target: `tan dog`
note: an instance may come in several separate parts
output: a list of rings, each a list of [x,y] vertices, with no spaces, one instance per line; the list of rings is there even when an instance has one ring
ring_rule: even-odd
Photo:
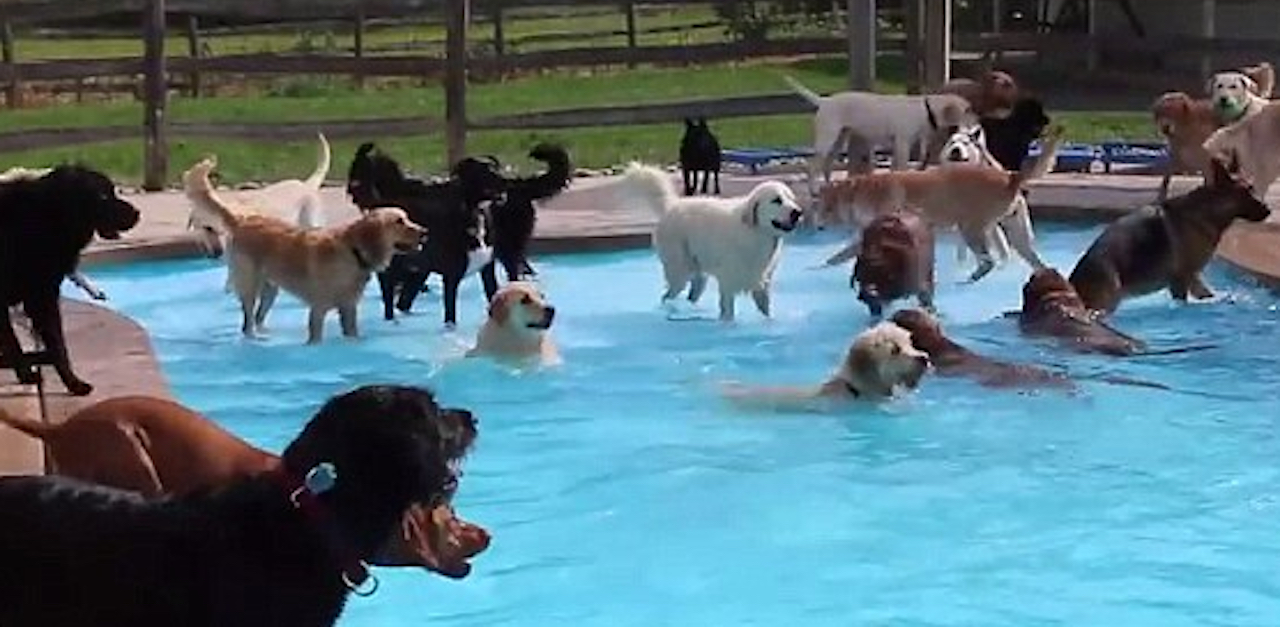
[[[548,333],[555,316],[555,308],[549,304],[536,285],[528,282],[512,282],[502,287],[490,301],[488,318],[479,331],[475,347],[467,353],[468,357],[483,355],[512,360],[524,360],[536,358],[543,364],[553,364],[561,362],[558,352]]]
[[[1049,130],[1044,149],[1037,159],[1017,172],[1008,172],[983,165],[960,164],[920,171],[877,172],[835,182],[821,190],[817,224],[851,224],[861,230],[877,216],[904,209],[917,212],[934,226],[954,226],[958,228],[968,248],[976,254],[980,263],[968,280],[977,281],[995,268],[995,260],[989,245],[988,234],[999,220],[1010,214],[1013,201],[1027,182],[1042,176],[1052,169],[1062,137],[1061,126]],[[856,239],[839,256],[860,245]]]
[[[1163,202],[1167,197],[1171,178],[1174,173],[1199,173],[1205,171],[1209,163],[1209,157],[1203,143],[1222,125],[1210,98],[1195,99],[1183,92],[1167,92],[1156,100],[1151,109],[1155,123],[1166,143],[1169,155],[1158,192],[1157,202]]]
[[[723,390],[727,399],[741,406],[788,411],[809,411],[829,409],[850,401],[882,401],[893,397],[900,392],[914,390],[930,367],[929,356],[913,347],[909,334],[902,328],[888,322],[883,322],[864,331],[855,338],[835,372],[817,388],[753,388],[735,385]]]
[[[1204,143],[1204,147],[1210,157],[1226,163],[1240,163],[1240,177],[1250,182],[1256,196],[1264,200],[1267,191],[1280,175],[1280,102],[1271,102],[1255,114],[1239,122],[1215,131]],[[1210,183],[1210,173],[1206,173],[1206,183]]]
[[[183,174],[185,192],[195,212],[230,234],[229,278],[240,301],[243,315],[242,330],[245,336],[254,337],[263,324],[281,287],[306,303],[310,307],[308,343],[318,343],[322,340],[325,315],[336,308],[344,337],[357,337],[357,305],[372,274],[387,267],[395,253],[412,251],[418,248],[426,230],[410,221],[403,209],[387,207],[366,212],[355,221],[341,226],[308,230],[272,217],[260,215],[239,215],[215,192],[208,176],[217,163],[208,157]]]
[[[14,416],[0,410],[0,422],[44,442],[57,474],[103,485],[136,491],[149,497],[190,492],[224,485],[241,478],[274,470],[279,466],[279,458],[244,442],[195,411],[168,400],[143,396],[128,396],[105,400],[85,407],[58,425]],[[430,511],[416,505],[406,515],[381,552],[379,566],[421,566],[451,577],[465,576],[470,568],[465,561],[487,548],[490,536],[483,528],[454,517],[450,506],[444,505]]]

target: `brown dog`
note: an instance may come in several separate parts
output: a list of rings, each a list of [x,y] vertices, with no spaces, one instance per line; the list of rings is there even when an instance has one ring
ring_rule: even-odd
[[[884,305],[915,294],[921,307],[932,309],[935,284],[934,236],[931,227],[917,215],[901,211],[875,218],[863,231],[859,251],[849,283],[858,289],[858,300],[866,304],[872,316],[879,319],[883,314]]]
[[[818,226],[829,224],[849,224],[865,228],[875,217],[906,209],[918,213],[932,226],[957,226],[967,247],[977,255],[980,263],[968,280],[976,282],[995,268],[995,259],[989,247],[988,232],[1015,207],[1012,203],[1026,183],[1049,172],[1056,161],[1057,149],[1062,140],[1062,127],[1054,127],[1048,131],[1045,148],[1037,159],[1014,173],[984,165],[958,164],[921,171],[895,171],[871,173],[834,182],[822,189],[816,221]]]
[[[536,359],[544,364],[554,364],[560,361],[557,349],[549,334],[556,310],[549,303],[535,284],[527,282],[512,282],[501,288],[490,301],[488,318],[479,331],[475,347],[468,352],[468,356],[484,355],[511,360]]]
[[[240,478],[277,469],[278,457],[253,447],[187,407],[167,400],[143,396],[128,396],[105,400],[85,407],[60,424],[49,424],[0,412],[0,422],[45,442],[57,474],[95,483],[136,491],[150,497],[183,493],[223,485]],[[405,515],[401,527],[388,540],[377,563],[383,566],[421,566],[450,577],[464,577],[469,571],[467,560],[487,548],[490,536],[483,528],[454,517],[448,505],[431,510],[416,506]]]
[[[1079,352],[1124,356],[1137,354],[1145,350],[1145,344],[1102,323],[1096,313],[1087,308],[1072,284],[1054,268],[1035,270],[1022,289],[1022,307],[1019,317],[1019,327],[1026,335],[1058,338],[1065,346]]]
[[[936,318],[926,311],[919,309],[904,309],[894,313],[890,320],[910,333],[913,345],[928,354],[937,374],[941,376],[972,379],[983,387],[996,388],[1049,388],[1067,390],[1073,390],[1077,388],[1068,376],[1034,366],[999,361],[978,354],[956,343],[946,336]]]
[[[1158,97],[1151,108],[1155,123],[1166,143],[1169,155],[1159,188],[1157,202],[1163,202],[1167,197],[1171,178],[1174,173],[1200,173],[1205,171],[1209,164],[1209,155],[1203,144],[1222,124],[1209,98],[1196,99],[1183,92],[1168,92]]]
[[[991,117],[1002,118],[1007,116],[1019,98],[1020,90],[1014,78],[1008,73],[996,70],[986,72],[976,80],[965,78],[952,79],[941,88],[940,92],[960,95],[970,102],[975,113],[980,117]]]
[[[1237,218],[1254,222],[1265,220],[1271,214],[1268,206],[1256,198],[1251,185],[1240,177],[1238,163],[1227,166],[1215,159],[1210,162],[1208,182],[1190,193],[1128,214],[1113,222],[1101,233],[1078,262],[1070,276],[1070,281],[1087,308],[1104,313],[1112,313],[1123,299],[1148,294],[1167,287],[1173,298],[1184,302],[1189,294],[1197,298],[1211,298],[1213,294],[1201,279],[1201,272],[1216,250],[1223,233]]]

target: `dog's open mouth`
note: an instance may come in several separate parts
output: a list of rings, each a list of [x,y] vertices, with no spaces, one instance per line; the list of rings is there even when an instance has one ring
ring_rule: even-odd
[[[799,210],[792,210],[787,216],[785,220],[774,218],[771,222],[772,226],[781,232],[788,233],[796,229],[800,222],[803,216],[803,212]]]
[[[443,504],[430,509],[420,504],[413,504],[404,516],[399,531],[379,553],[375,563],[381,566],[421,566],[449,578],[459,579],[467,577],[471,570],[470,559],[487,549],[492,538],[484,528],[456,517],[451,505]]]
[[[102,227],[97,230],[99,237],[105,240],[116,240],[121,238],[121,231],[107,227]]]
[[[418,251],[422,248],[422,244],[421,240],[414,240],[416,241],[409,242],[399,241],[394,244],[394,250],[399,253],[410,253]]]

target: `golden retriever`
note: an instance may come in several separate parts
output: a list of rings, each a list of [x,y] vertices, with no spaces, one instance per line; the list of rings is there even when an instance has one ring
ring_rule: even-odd
[[[969,278],[970,282],[980,280],[995,267],[995,260],[990,249],[988,234],[999,220],[1010,214],[1013,201],[1027,182],[1047,174],[1055,163],[1058,146],[1062,139],[1062,127],[1054,127],[1048,131],[1045,146],[1038,158],[1017,172],[1008,172],[983,165],[958,164],[921,171],[882,171],[835,182],[822,189],[816,223],[821,224],[851,224],[857,228],[865,228],[874,218],[903,209],[917,212],[934,226],[957,226],[967,246],[980,258],[978,267]],[[855,240],[836,256],[855,254],[859,243],[855,234]]]
[[[741,406],[788,411],[810,411],[826,409],[852,401],[881,401],[889,399],[904,391],[914,390],[931,366],[928,356],[913,345],[908,331],[890,322],[882,322],[857,335],[836,370],[827,380],[815,388],[755,388],[733,385],[723,390],[727,399]]]
[[[216,164],[216,159],[210,157],[200,161],[183,174],[185,193],[195,211],[227,233],[231,243],[228,261],[230,277],[243,311],[242,331],[246,337],[255,337],[281,288],[305,302],[310,307],[308,344],[321,342],[325,315],[337,308],[343,336],[358,337],[356,317],[358,303],[372,274],[387,267],[395,253],[412,251],[419,247],[425,230],[408,219],[404,211],[397,208],[382,208],[366,213],[353,222],[341,226],[308,230],[265,215],[239,215],[216,193],[208,177]]]
[[[484,355],[507,360],[525,360],[536,359],[543,364],[553,364],[561,362],[558,352],[548,332],[554,319],[556,311],[534,283],[521,281],[509,283],[498,290],[490,301],[488,317],[478,333],[476,345],[467,353],[467,357]]]

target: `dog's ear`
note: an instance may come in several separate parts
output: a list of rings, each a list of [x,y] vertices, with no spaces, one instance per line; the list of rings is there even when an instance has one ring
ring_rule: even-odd
[[[1212,97],[1214,94],[1217,75],[1211,75],[1207,80],[1205,84],[1204,92],[1206,96]]]
[[[697,126],[695,119],[692,117],[685,117],[684,120],[685,126],[688,128],[693,128]]]
[[[506,298],[501,294],[496,294],[489,304],[488,316],[498,325],[503,327],[506,323],[510,315],[510,306]]]
[[[864,346],[856,345],[850,348],[847,358],[847,366],[854,382],[859,385],[874,385],[881,388],[885,387],[880,379],[880,374],[871,350]]]
[[[742,220],[747,226],[755,227],[759,225],[759,199],[752,199],[749,204],[749,210],[742,213]]]

